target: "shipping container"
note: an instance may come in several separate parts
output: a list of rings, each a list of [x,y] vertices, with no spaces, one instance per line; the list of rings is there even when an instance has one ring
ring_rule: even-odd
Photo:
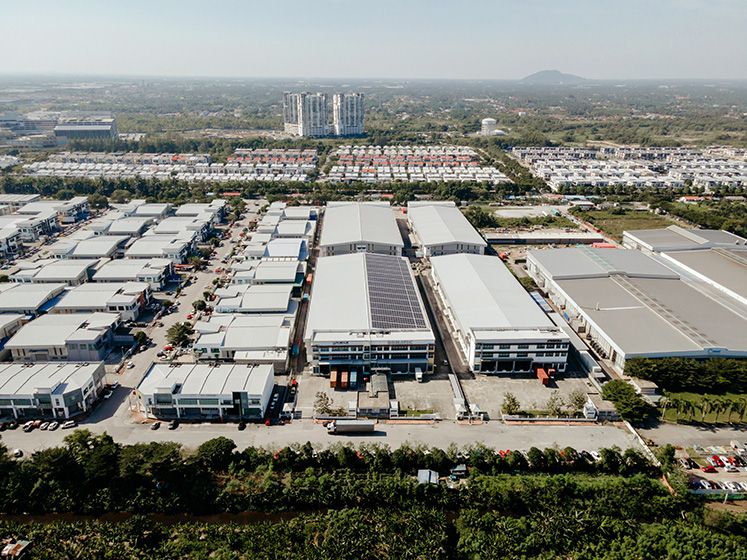
[[[330,375],[330,388],[334,389],[337,387],[337,383],[338,375],[337,371],[333,370]]]

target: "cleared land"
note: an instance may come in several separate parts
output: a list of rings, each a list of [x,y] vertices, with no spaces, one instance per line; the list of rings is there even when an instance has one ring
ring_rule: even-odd
[[[580,218],[591,223],[619,241],[622,240],[622,235],[624,230],[649,229],[664,228],[675,223],[674,221],[666,217],[644,211],[625,210],[621,211],[617,210],[612,211],[608,210],[591,210],[577,214]]]

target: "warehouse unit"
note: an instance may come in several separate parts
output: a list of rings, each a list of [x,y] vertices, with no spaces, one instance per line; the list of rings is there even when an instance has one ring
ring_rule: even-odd
[[[22,283],[0,283],[0,313],[15,313],[33,316],[49,311],[57,302],[65,289],[67,284],[57,283],[26,284]]]
[[[44,315],[24,325],[7,343],[5,347],[10,350],[14,361],[30,362],[65,361],[96,361],[103,360],[109,352],[114,339],[114,332],[121,321],[116,313],[93,313],[91,314],[52,314]]]
[[[530,251],[527,256],[527,270],[541,288],[545,289],[575,330],[588,340],[597,353],[611,361],[619,370],[623,370],[627,358],[634,357],[747,357],[747,320],[743,312],[704,294],[694,282],[684,282],[677,272],[639,251],[620,249],[595,249],[587,247]]]
[[[71,418],[90,410],[103,391],[105,375],[104,363],[65,363],[53,362],[51,363],[21,364],[8,363],[0,364],[0,417],[7,419],[23,420],[40,418],[62,420]]]
[[[272,365],[256,365],[222,364],[214,366],[203,364],[152,364],[136,391],[140,411],[152,417],[169,419],[200,420],[241,420],[259,420],[264,418],[274,386],[274,374]]]
[[[58,314],[63,313],[84,313],[107,312],[118,314],[123,321],[135,321],[151,299],[151,293],[149,284],[140,282],[112,283],[98,283],[94,282],[78,286],[67,291],[50,312]]]
[[[275,314],[266,315],[215,315],[206,320],[196,322],[195,327],[198,337],[193,346],[198,360],[224,360],[247,364],[272,364],[276,373],[284,373],[288,367],[289,350],[293,329],[293,317]]]
[[[677,270],[708,284],[734,299],[742,305],[747,306],[747,239],[725,231],[716,230],[685,229],[678,226],[671,226],[666,229],[625,231],[623,239],[625,246],[643,251],[644,253],[657,255]]]
[[[360,252],[374,253],[388,255],[401,255],[404,244],[391,208],[388,203],[330,203],[326,209],[320,241],[320,256],[329,256]]]
[[[93,282],[146,282],[152,291],[161,291],[174,273],[174,264],[170,259],[155,258],[153,259],[119,259],[106,262],[97,269],[93,276]]]
[[[47,259],[40,259],[36,261],[21,261],[17,262],[18,271],[10,276],[11,281],[19,283],[32,283],[36,284],[47,283],[63,283],[69,286],[77,286],[90,280],[98,261],[94,260],[73,259],[69,260]]]
[[[317,264],[304,340],[315,374],[328,375],[346,372],[361,375],[377,372],[406,373],[429,372],[433,370],[435,340],[408,261],[403,257],[365,253],[355,253],[321,258]]]
[[[462,213],[452,202],[409,202],[408,207],[408,224],[414,235],[416,244],[420,247],[421,255],[427,257],[458,253],[465,253],[484,254],[487,244]]]
[[[59,240],[49,247],[49,252],[54,259],[88,259],[111,258],[122,255],[129,240],[130,236],[99,235],[81,230],[71,236]]]
[[[562,330],[553,323],[500,260],[493,256],[466,254],[456,254],[431,258],[436,293],[441,299],[446,317],[453,329],[454,336],[469,364],[471,370],[476,372],[497,373],[532,372],[540,368],[564,373],[566,366],[569,340]]]

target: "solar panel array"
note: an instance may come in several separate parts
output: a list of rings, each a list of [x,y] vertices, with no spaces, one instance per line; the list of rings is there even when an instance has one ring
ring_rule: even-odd
[[[426,322],[410,272],[408,262],[403,258],[374,254],[366,254],[366,269],[371,320],[372,327],[376,329],[401,329],[406,330],[427,328]]]

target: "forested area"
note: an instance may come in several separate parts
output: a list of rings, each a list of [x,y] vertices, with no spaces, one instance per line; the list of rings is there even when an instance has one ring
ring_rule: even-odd
[[[596,558],[703,558],[716,550],[733,558],[745,558],[747,526],[741,518],[705,518],[701,500],[687,492],[681,476],[671,470],[673,448],[665,449],[660,456],[676,493],[660,482],[661,471],[635,450],[602,449],[598,461],[573,449],[531,449],[525,454],[510,451],[505,457],[484,446],[445,449],[404,446],[395,450],[377,444],[353,448],[341,444],[320,450],[305,443],[273,451],[251,447],[238,452],[233,441],[223,437],[207,441],[191,452],[174,443],[119,445],[109,437],[80,430],[66,437],[64,446],[35,452],[28,458],[13,460],[2,448],[0,474],[0,538],[31,540],[30,558],[188,558],[379,559]],[[433,484],[419,485],[414,475],[421,468],[430,468],[444,474],[461,462],[469,467],[466,478]]]
[[[690,358],[633,358],[626,361],[626,373],[631,376],[653,381],[663,389],[673,391],[693,391],[698,392],[721,393],[728,391],[742,393],[747,393],[747,360],[720,358],[715,358],[704,360],[698,360]]]
[[[689,221],[703,228],[725,230],[747,238],[747,205],[743,202],[722,201],[704,202],[696,204],[672,203],[665,202],[660,204],[661,208],[669,213]]]

